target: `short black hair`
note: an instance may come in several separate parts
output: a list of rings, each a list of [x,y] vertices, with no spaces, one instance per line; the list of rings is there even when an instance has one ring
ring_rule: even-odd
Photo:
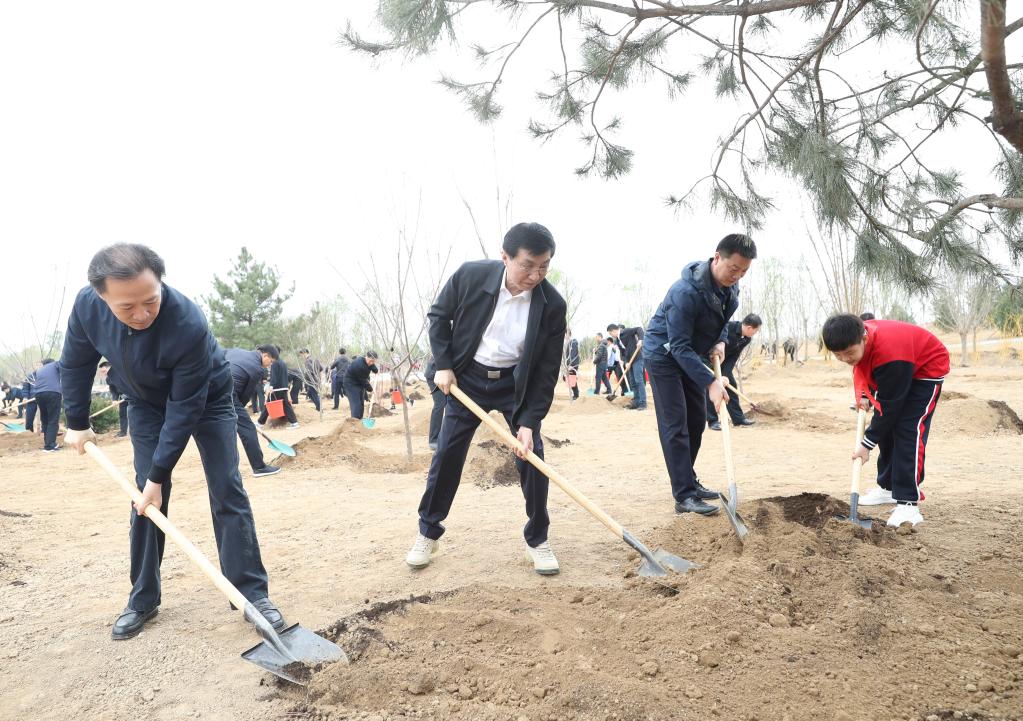
[[[544,226],[537,223],[518,223],[508,230],[503,239],[502,248],[509,257],[514,258],[523,247],[530,254],[538,256],[548,252],[553,258],[556,248],[556,244],[550,231]]]
[[[340,347],[339,350],[339,354],[343,355],[346,354],[346,350],[344,347]]]
[[[757,258],[757,252],[755,244],[751,238],[744,234],[728,234],[717,244],[716,251],[723,257],[729,257],[737,252],[743,257],[751,260]]]
[[[822,330],[823,341],[828,350],[833,352],[845,350],[861,341],[864,333],[864,325],[862,320],[856,315],[846,313],[834,315],[827,319]]]
[[[870,312],[864,312],[859,315],[859,317],[862,321],[875,320],[875,315]]]
[[[108,278],[127,280],[136,278],[146,270],[151,270],[160,282],[166,272],[163,259],[149,247],[140,244],[118,243],[103,248],[94,255],[89,265],[87,274],[90,285],[99,293],[106,293],[106,282]]]
[[[615,330],[620,330],[621,328],[622,327],[617,324],[612,323],[607,326],[606,331],[611,332]]]
[[[754,313],[750,313],[742,320],[742,324],[757,328],[762,327],[762,320],[759,315]]]
[[[301,354],[309,354],[309,352],[308,348],[303,348],[298,351],[300,355]]]
[[[257,346],[256,350],[260,352],[268,355],[275,360],[279,358],[279,349],[275,345],[271,344],[266,344]]]
[[[598,332],[595,334],[599,337],[603,338],[603,333],[599,332]]]
[[[377,359],[378,359],[378,355],[376,351],[371,349],[366,351],[365,356],[366,358]]]

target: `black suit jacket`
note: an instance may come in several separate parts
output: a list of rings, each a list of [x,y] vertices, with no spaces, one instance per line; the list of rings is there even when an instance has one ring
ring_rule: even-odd
[[[440,292],[429,313],[431,346],[437,369],[453,370],[457,376],[470,366],[495,309],[504,271],[504,264],[496,259],[466,262],[449,279]],[[515,406],[512,419],[514,425],[536,429],[549,410],[559,375],[566,324],[567,307],[563,298],[548,281],[544,280],[533,291],[529,310],[523,354],[514,371],[515,387]]]

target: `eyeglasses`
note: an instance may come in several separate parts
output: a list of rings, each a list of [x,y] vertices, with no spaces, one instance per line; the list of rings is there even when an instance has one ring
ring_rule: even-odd
[[[538,266],[516,262],[516,264],[521,271],[527,275],[537,274],[541,277],[546,276],[550,269],[549,264]]]

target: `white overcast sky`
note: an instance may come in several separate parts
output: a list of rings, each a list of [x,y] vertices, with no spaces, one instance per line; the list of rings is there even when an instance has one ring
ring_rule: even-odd
[[[0,4],[0,235],[5,303],[0,306],[0,340],[14,349],[32,342],[31,325],[64,325],[52,303],[66,284],[68,304],[84,282],[88,260],[99,247],[115,241],[146,242],[166,258],[169,282],[194,297],[209,292],[213,273],[224,274],[242,245],[277,267],[297,291],[286,309],[291,315],[346,289],[326,259],[359,285],[359,268],[373,248],[390,248],[402,215],[413,216],[421,195],[420,242],[436,248],[454,247],[455,262],[479,256],[479,247],[457,189],[471,202],[493,254],[506,224],[496,208],[495,187],[511,199],[511,219],[543,222],[559,241],[555,263],[587,290],[588,303],[575,323],[588,333],[619,317],[615,287],[640,278],[660,297],[686,261],[710,256],[717,238],[740,229],[705,210],[677,216],[663,206],[666,194],[682,192],[708,169],[714,141],[731,127],[736,111],[715,101],[705,82],[679,101],[669,102],[658,82],[609,99],[605,114],[619,111],[626,123],[621,139],[636,152],[634,171],[621,182],[579,179],[572,173],[586,153],[572,131],[549,145],[538,145],[525,131],[527,119],[541,114],[533,98],[557,60],[548,35],[539,35],[514,59],[500,98],[507,115],[492,126],[482,126],[436,80],[443,69],[464,80],[491,77],[451,51],[407,63],[397,57],[374,61],[339,48],[337,38],[349,20],[372,38],[375,0],[335,2],[93,2],[55,1]],[[807,250],[798,192],[783,184],[766,187],[781,206],[756,238],[762,254],[794,258]],[[994,189],[985,176],[993,158],[991,142],[969,129],[939,145],[945,164],[971,166],[976,193]],[[504,20],[475,26],[481,34],[507,38]]]

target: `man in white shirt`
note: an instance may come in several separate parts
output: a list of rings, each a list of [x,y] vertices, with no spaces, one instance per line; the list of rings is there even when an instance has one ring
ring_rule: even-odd
[[[513,225],[504,238],[501,260],[474,261],[463,264],[445,284],[430,311],[430,339],[437,369],[433,382],[446,395],[455,384],[486,411],[499,410],[524,448],[544,457],[539,425],[550,409],[561,366],[562,343],[566,328],[566,302],[545,278],[556,246],[548,229],[534,222]],[[405,560],[413,569],[427,567],[445,529],[442,523],[450,511],[472,439],[480,420],[453,396],[449,397],[419,510],[419,534]],[[519,452],[517,462],[528,518],[524,531],[527,555],[541,575],[557,574],[560,567],[547,539],[549,520],[546,508],[549,479],[521,458],[526,454]]]

